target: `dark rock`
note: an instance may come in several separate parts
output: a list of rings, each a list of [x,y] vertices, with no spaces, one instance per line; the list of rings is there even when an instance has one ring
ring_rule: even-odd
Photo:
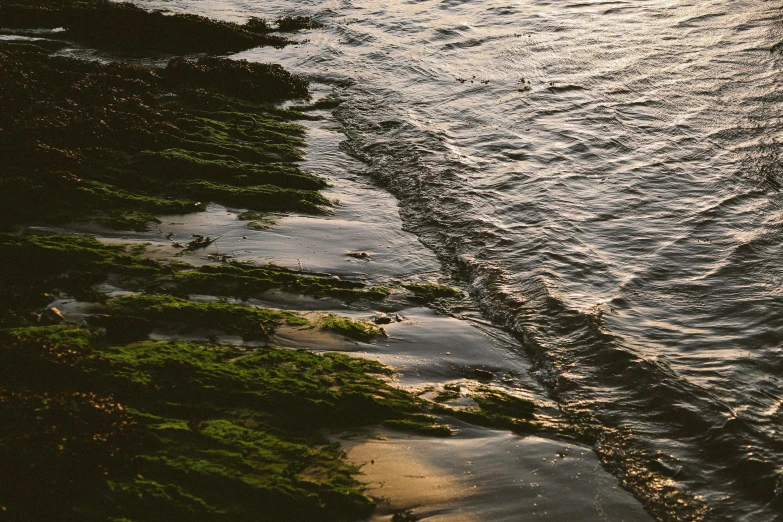
[[[145,339],[154,328],[148,319],[134,316],[112,315],[101,314],[88,317],[87,322],[92,326],[98,326],[106,329],[106,337],[108,341],[127,342]]]
[[[219,53],[244,50],[264,45],[281,47],[291,42],[282,37],[266,34],[266,26],[255,22],[243,25],[213,20],[202,16],[190,14],[172,14],[144,9],[129,2],[115,2],[107,0],[76,1],[72,0],[22,0],[2,2],[0,6],[0,19],[4,27],[36,29],[61,27],[66,30],[49,36],[80,42],[88,45],[135,53],[143,52],[184,53],[214,52]]]
[[[477,379],[484,380],[490,380],[494,377],[494,373],[490,371],[478,368],[473,370],[473,374]]]
[[[308,80],[289,72],[279,65],[256,63],[240,60],[206,56],[194,61],[179,57],[171,59],[162,74],[166,79],[177,84],[189,84],[200,87],[206,87],[224,94],[253,101],[266,101],[279,99],[304,98],[308,96]]]
[[[374,316],[373,316],[372,320],[373,320],[375,324],[383,325],[384,324],[389,324],[392,322],[392,318],[385,314],[381,313],[381,314]]]
[[[58,325],[66,322],[66,320],[62,313],[55,307],[51,307],[46,310],[42,312],[39,318],[39,323],[42,325]]]
[[[322,27],[321,23],[314,21],[310,16],[299,16],[295,17],[289,16],[277,19],[276,21],[279,31],[284,32],[291,32],[303,29],[313,29]]]

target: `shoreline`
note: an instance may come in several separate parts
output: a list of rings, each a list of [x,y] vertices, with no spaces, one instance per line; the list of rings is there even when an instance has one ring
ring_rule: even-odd
[[[148,344],[159,338],[157,342],[164,342],[163,340],[175,338],[176,336],[164,332],[171,329],[179,320],[163,319],[160,321],[156,314],[165,313],[167,304],[161,308],[145,308],[140,306],[137,297],[145,295],[135,293],[144,289],[143,286],[133,286],[153,272],[171,270],[173,274],[179,271],[181,275],[191,275],[194,282],[196,276],[203,273],[198,271],[198,266],[232,266],[234,258],[226,257],[226,250],[240,250],[241,247],[234,248],[225,245],[229,240],[235,241],[238,246],[247,240],[244,236],[258,235],[260,244],[251,248],[251,253],[256,252],[254,268],[264,266],[260,262],[281,262],[280,254],[289,254],[289,260],[282,263],[288,266],[274,274],[285,274],[289,278],[315,278],[298,287],[312,289],[314,285],[321,285],[322,289],[314,292],[310,297],[300,297],[303,294],[290,291],[281,295],[273,284],[272,289],[261,292],[251,291],[252,297],[259,298],[259,307],[245,306],[254,303],[252,300],[235,299],[231,294],[232,288],[226,294],[202,291],[192,292],[194,287],[175,290],[180,293],[175,304],[177,307],[190,306],[204,314],[204,319],[221,310],[210,306],[211,299],[219,297],[225,299],[217,302],[224,306],[237,306],[231,313],[248,314],[248,309],[269,310],[275,313],[294,313],[281,319],[275,319],[276,323],[269,322],[269,328],[283,329],[279,321],[288,322],[289,333],[302,332],[302,327],[312,337],[297,341],[294,336],[292,343],[296,348],[311,343],[309,348],[313,348],[318,339],[323,340],[325,335],[331,340],[324,343],[338,349],[329,352],[347,352],[369,358],[378,359],[400,374],[397,392],[393,392],[388,380],[372,381],[372,386],[391,394],[401,393],[393,396],[409,409],[402,414],[396,411],[391,414],[387,411],[381,415],[381,419],[386,417],[387,427],[383,429],[402,444],[411,444],[413,440],[430,441],[421,444],[428,445],[431,441],[440,441],[432,438],[423,439],[418,435],[400,436],[400,431],[388,431],[390,425],[397,428],[407,428],[407,431],[430,431],[433,434],[443,435],[444,427],[450,425],[447,416],[444,422],[444,415],[458,415],[461,412],[471,413],[466,417],[492,427],[508,427],[522,431],[527,430],[532,432],[541,431],[541,426],[548,423],[552,425],[543,428],[543,432],[555,436],[562,430],[563,433],[568,433],[567,427],[558,426],[553,405],[541,405],[547,400],[540,395],[532,380],[526,376],[524,367],[512,371],[503,363],[503,341],[497,343],[496,338],[503,338],[506,335],[499,330],[487,325],[483,331],[479,322],[469,323],[446,315],[440,315],[430,308],[420,308],[429,302],[440,298],[436,296],[434,298],[417,294],[415,285],[423,283],[440,283],[444,282],[440,273],[440,268],[432,254],[419,244],[412,234],[402,232],[398,217],[395,219],[392,215],[396,210],[389,196],[375,188],[374,200],[365,196],[369,188],[369,184],[342,197],[338,192],[337,196],[346,198],[345,206],[337,206],[334,216],[316,217],[291,216],[280,218],[278,224],[269,224],[271,231],[248,229],[245,222],[236,220],[237,212],[229,212],[228,207],[204,207],[208,211],[184,215],[181,220],[182,225],[171,228],[173,221],[167,221],[164,215],[159,225],[160,234],[157,234],[157,245],[149,233],[138,233],[133,241],[138,246],[146,242],[153,242],[153,245],[134,249],[132,244],[126,246],[121,255],[128,256],[128,264],[135,267],[131,277],[131,286],[120,280],[120,286],[113,286],[113,290],[94,286],[104,284],[105,280],[94,280],[94,277],[74,283],[73,277],[66,278],[76,285],[70,288],[87,293],[87,297],[97,298],[97,303],[117,305],[113,308],[109,307],[106,315],[110,319],[113,313],[119,313],[120,318],[140,318],[147,322],[144,325],[145,330],[151,326],[152,331],[145,334],[153,334],[152,341],[143,337],[133,339],[134,342],[141,344],[122,345],[124,348],[109,345],[116,341],[111,341],[108,346],[99,335],[97,341],[91,338],[85,342],[80,335],[95,335],[94,325],[92,329],[72,323],[71,318],[81,318],[78,313],[70,312],[66,305],[75,303],[64,303],[62,296],[66,300],[73,299],[73,296],[66,291],[61,295],[62,319],[51,319],[54,323],[61,323],[47,326],[36,326],[29,317],[24,318],[22,306],[12,309],[20,312],[3,323],[10,335],[24,340],[21,341],[23,347],[38,343],[43,332],[48,342],[54,342],[53,350],[56,352],[62,347],[67,351],[75,347],[73,338],[64,340],[58,337],[62,332],[77,338],[80,347],[84,342],[90,346],[90,356],[78,357],[75,366],[88,367],[90,373],[96,371],[91,365],[96,351],[102,357],[112,361],[112,364],[128,364],[126,359],[134,356],[126,352],[128,346],[141,347],[146,350],[153,350],[163,345]],[[343,337],[322,333],[315,324],[303,323],[307,318],[295,312],[319,308],[321,312],[343,314],[356,321],[364,330],[378,328],[369,321],[373,314],[380,312],[401,314],[404,319],[386,327],[392,334],[391,342],[403,345],[408,341],[407,353],[397,348],[396,354],[393,349],[389,353],[385,353],[384,346],[377,342],[375,344],[347,344]],[[228,332],[226,322],[216,322],[213,329],[194,336],[187,340],[203,346],[203,343],[219,340],[221,334],[228,344],[219,343],[209,350],[225,350],[227,358],[220,364],[228,363],[250,354],[244,353],[256,348],[247,341],[253,341],[253,335],[265,342],[264,346],[274,344],[274,333],[269,334],[265,325],[260,332],[250,332],[242,325]],[[341,504],[337,512],[328,512],[328,516],[337,519],[345,516],[352,509],[354,518],[363,516],[368,508],[365,500],[355,495],[361,489],[355,482],[351,482],[356,476],[355,468],[345,467],[336,453],[320,455],[327,462],[318,473],[329,473],[329,466],[337,465],[337,473],[329,478],[336,480],[335,477],[339,475],[340,481],[329,493],[344,496],[349,504]],[[158,425],[167,428],[155,428],[186,433],[189,439],[211,434],[210,421],[216,426],[222,426],[230,416],[224,411],[211,421],[198,418],[180,419],[173,424],[171,419]],[[182,244],[187,244],[188,237],[196,235],[210,238],[221,237],[216,243],[210,243],[210,247],[214,245],[217,255],[203,258],[206,250],[192,249],[191,255],[175,256],[172,253],[183,250],[171,250],[171,244],[178,239]],[[410,512],[410,517],[424,516],[437,520],[426,505],[422,507],[417,501],[399,502],[396,505],[392,499],[392,511],[381,511],[377,516],[386,517]],[[317,251],[323,247],[324,253],[313,252],[312,261],[305,257],[305,263],[302,262],[303,255],[296,256],[298,263],[293,263],[294,253],[303,251],[295,246],[288,251],[270,246],[263,236],[274,234],[282,236],[276,244],[306,242]],[[341,237],[324,237],[324,231],[332,228],[335,220],[339,219],[340,212],[344,209],[348,215],[354,218],[363,214],[366,219],[357,229],[354,221],[345,218],[344,222],[347,232]],[[205,376],[208,368],[200,366],[195,362],[180,362],[178,379],[193,379],[193,367],[197,368],[196,375],[201,375],[201,371]],[[127,220],[126,216],[110,222],[119,226],[127,226],[129,224],[140,227],[155,215],[161,216],[161,212],[147,213],[150,209],[144,210],[144,215],[137,216],[146,222]],[[297,435],[299,438],[310,439],[326,427],[332,432],[337,427],[327,423],[314,429],[311,426]],[[420,363],[423,355],[412,351],[416,343],[428,343],[436,353],[428,353],[424,364],[416,366],[417,359]],[[19,387],[13,393],[4,393],[3,402],[4,406],[12,405],[20,390],[30,391],[23,378],[21,383],[13,385]],[[392,291],[383,299],[366,298],[363,293],[369,289],[391,287]],[[215,220],[209,220],[220,213],[230,217],[224,224],[231,232],[227,236],[216,227]],[[150,488],[139,494],[148,501],[152,497],[160,500],[160,495],[168,495],[166,487],[157,488],[154,493]],[[372,454],[372,447],[368,452],[356,454],[356,446],[348,452],[354,465],[359,465],[363,459]],[[330,283],[345,290],[356,291],[356,295],[347,302],[333,295],[343,295],[330,287]],[[92,305],[87,304],[91,301],[76,297],[76,306],[87,310],[85,316],[96,315]],[[478,363],[475,356],[485,348],[490,347],[489,351],[497,358],[493,367],[490,356]],[[629,493],[622,491],[614,499],[619,505],[631,505]],[[521,397],[510,393],[515,388],[533,387],[533,393]],[[119,239],[119,232],[106,235],[100,239],[104,246]],[[102,275],[116,276],[117,271],[122,264],[103,267],[104,273]],[[355,236],[367,230],[373,231],[373,227],[377,227],[376,233],[357,242]],[[460,426],[460,433],[480,429],[474,426],[466,428],[462,421],[455,421],[453,426]],[[458,346],[458,343],[467,341],[469,349],[462,354],[457,353],[459,350],[448,346]],[[190,345],[181,345],[181,357],[192,356]],[[443,401],[432,400],[432,395],[451,391],[453,395],[445,394],[446,400]],[[367,259],[347,255],[352,252],[367,252],[371,256]],[[596,476],[607,478],[611,476],[602,469],[595,467]],[[263,229],[265,225],[263,219],[277,219],[274,216],[260,215],[260,228]],[[324,293],[333,293],[328,306],[323,306]],[[322,445],[310,445],[311,451],[326,451]],[[55,368],[54,363],[42,356],[46,368]],[[6,449],[14,449],[14,443],[9,443],[7,430],[5,444]],[[351,181],[340,181],[338,191],[351,184]],[[62,291],[63,280],[58,281],[51,287]],[[631,510],[637,517],[645,516],[637,504],[636,511]],[[166,362],[177,358],[174,356],[161,362],[163,368],[172,364]],[[324,140],[334,144],[334,128],[329,130],[333,135]],[[336,274],[342,277],[339,279],[324,277],[321,274]],[[378,367],[373,366],[364,367],[372,372],[382,372]],[[312,478],[306,473],[295,480],[302,484],[306,482],[301,477]],[[353,350],[358,346],[358,351],[375,351],[375,354],[363,354]],[[325,484],[319,480],[314,480],[316,490]],[[450,338],[446,332],[457,330],[459,334]],[[45,311],[52,301],[36,308]],[[2,248],[8,249],[11,242],[11,235]],[[186,262],[197,269],[188,268],[177,263]],[[209,299],[200,299],[199,295],[210,294],[213,297]],[[596,509],[596,521],[602,518],[601,511]],[[247,201],[247,195],[238,196],[237,201]],[[68,379],[74,378],[69,368],[65,373]],[[374,252],[369,246],[378,245],[380,252]],[[506,431],[506,440],[517,437]],[[295,375],[291,377],[291,383],[303,377]],[[195,504],[188,504],[188,510],[198,509]],[[229,194],[225,190],[222,192],[215,190],[212,194]],[[459,299],[456,292],[446,298]],[[504,378],[508,377],[508,381],[512,386],[504,386]],[[128,207],[132,213],[138,210],[131,204]],[[301,516],[312,516],[312,513],[318,513],[317,509]],[[209,289],[216,289],[214,283],[207,283]],[[183,331],[200,325],[186,325]],[[249,506],[251,515],[258,506]],[[314,230],[312,233],[301,234],[301,232],[309,229]],[[384,399],[376,403],[384,409]],[[42,362],[37,360],[33,364],[34,369]],[[322,243],[313,243],[318,237],[322,238]],[[376,207],[370,207],[369,201],[375,201]],[[446,286],[443,289],[433,288],[436,291],[446,292]],[[243,429],[252,429],[250,424],[242,426]],[[383,253],[384,246],[393,252]],[[137,390],[135,393],[143,395],[147,392]],[[119,408],[119,402],[111,402],[116,408]],[[316,197],[311,202],[324,202]],[[47,268],[56,272],[61,267]],[[353,234],[350,241],[346,239],[347,234]],[[189,229],[189,222],[198,222]],[[432,326],[434,323],[447,323],[439,326]],[[149,409],[144,414],[150,416],[152,410]],[[133,511],[131,508],[123,508],[128,513]],[[156,247],[160,247],[158,253],[152,252]],[[123,296],[130,296],[126,301],[121,300]],[[426,333],[428,323],[432,331]],[[44,396],[55,391],[44,391]],[[222,444],[227,444],[227,439],[221,439]],[[185,305],[186,300],[196,304]],[[471,305],[466,301],[466,308],[470,309]],[[24,335],[20,329],[28,328]],[[395,334],[395,330],[408,330]],[[405,318],[406,315],[414,317],[412,320]],[[451,384],[452,390],[443,387]],[[291,116],[298,118],[297,114],[288,113]],[[241,277],[251,277],[244,272]],[[188,502],[192,502],[191,498],[184,496]],[[448,359],[455,352],[452,362]],[[394,226],[388,227],[390,219]],[[154,254],[148,257],[145,251]],[[456,382],[456,397],[453,389]],[[332,399],[342,400],[340,397],[332,397]],[[355,414],[363,408],[353,410]],[[134,421],[125,419],[130,425]],[[194,466],[188,473],[196,471]],[[164,498],[162,507],[168,502]],[[92,505],[90,509],[101,509]],[[276,426],[275,430],[286,429]],[[99,229],[92,229],[94,235]],[[405,264],[398,260],[405,258]],[[74,273],[74,267],[71,267],[71,275]],[[432,277],[434,271],[439,277]],[[35,330],[36,328],[46,328],[46,330]],[[90,292],[97,291],[102,296]],[[424,330],[423,334],[414,330]],[[503,499],[493,499],[500,503]],[[449,519],[447,514],[439,514]],[[382,480],[377,477],[369,480]],[[99,250],[92,246],[88,249]],[[128,367],[141,368],[142,366],[132,366]],[[221,518],[214,513],[215,519]],[[354,451],[354,457],[351,457],[351,451]],[[327,517],[327,511],[321,513]],[[328,192],[331,197],[335,192]],[[167,239],[168,234],[175,234]],[[283,286],[292,284],[288,281]],[[190,409],[197,407],[190,404]],[[198,380],[200,386],[204,381]],[[45,383],[37,385],[46,387]],[[116,289],[122,289],[122,292],[117,292]],[[107,332],[111,329],[104,326]],[[201,515],[209,519],[207,514]],[[272,111],[279,116],[281,113]],[[156,461],[159,465],[163,460]],[[245,231],[245,234],[240,234],[240,231]],[[222,255],[219,249],[224,249]],[[347,330],[337,330],[339,333]],[[371,336],[377,338],[377,333]],[[131,396],[128,391],[125,396]],[[449,431],[455,431],[450,426]],[[117,488],[112,489],[116,494]],[[146,270],[139,267],[146,266]],[[352,378],[359,378],[351,374]],[[144,261],[145,258],[153,261]],[[156,334],[156,331],[164,331]],[[216,386],[214,382],[210,386]],[[116,279],[111,282],[117,283]]]

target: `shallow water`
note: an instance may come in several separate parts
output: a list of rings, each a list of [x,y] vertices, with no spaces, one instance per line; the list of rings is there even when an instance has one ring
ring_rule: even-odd
[[[340,440],[350,460],[362,466],[361,472],[371,495],[389,499],[381,502],[371,522],[389,521],[389,513],[410,509],[423,520],[435,522],[479,522],[490,520],[501,522],[516,522],[530,520],[545,522],[589,522],[624,521],[645,522],[652,520],[628,493],[619,488],[611,476],[601,472],[600,464],[588,447],[569,442],[555,441],[534,436],[522,438],[508,433],[458,424],[461,428],[457,435],[446,440],[389,433],[381,439]]]
[[[368,173],[398,198],[403,221],[452,273],[466,280],[484,313],[512,330],[526,350],[535,373],[554,399],[600,433],[598,456],[661,519],[777,520],[783,512],[783,441],[780,432],[783,415],[783,302],[781,257],[781,167],[776,140],[780,131],[779,54],[770,50],[783,37],[778,3],[745,0],[604,2],[418,0],[414,1],[326,0],[289,1],[183,0],[142,3],[241,21],[253,15],[312,14],[326,26],[299,36],[309,42],[282,50],[260,49],[239,54],[246,59],[278,62],[311,78],[318,92],[333,92],[347,101],[336,113],[348,138],[343,148],[366,162]]]

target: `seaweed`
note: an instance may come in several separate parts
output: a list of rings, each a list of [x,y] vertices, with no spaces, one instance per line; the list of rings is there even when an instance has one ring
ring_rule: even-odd
[[[318,191],[326,186],[324,181],[299,169],[293,162],[301,160],[304,129],[283,120],[279,109],[270,109],[263,103],[282,97],[307,96],[306,82],[278,67],[216,58],[203,58],[196,63],[174,58],[163,71],[117,63],[104,64],[49,56],[42,52],[0,51],[0,68],[3,72],[3,95],[0,99],[0,156],[6,166],[0,176],[0,218],[5,225],[26,222],[62,223],[94,220],[111,227],[141,229],[156,221],[155,215],[201,211],[209,200],[259,211],[294,211],[320,214],[331,204]]]
[[[462,292],[454,288],[433,283],[425,283],[423,284],[406,284],[400,285],[413,293],[416,299],[425,302],[430,302],[442,298],[454,298],[463,296]]]
[[[414,398],[383,383],[372,375],[386,372],[380,365],[337,355],[318,355],[301,351],[265,349],[250,353],[230,347],[192,343],[147,342],[121,346],[102,346],[83,327],[65,326],[6,331],[0,352],[6,362],[10,353],[36,353],[35,346],[44,344],[57,353],[74,353],[71,359],[53,369],[51,359],[29,359],[25,371],[45,371],[50,379],[35,382],[11,378],[21,367],[5,365],[0,371],[12,385],[0,391],[0,408],[6,421],[0,429],[0,465],[4,472],[0,505],[10,518],[81,519],[86,511],[94,517],[147,520],[192,518],[214,520],[356,520],[368,515],[373,506],[351,475],[357,471],[342,460],[342,452],[318,435],[318,427],[340,427],[392,417],[402,418],[423,408]],[[45,390],[54,384],[72,383],[73,390]]]
[[[329,331],[342,335],[349,338],[364,342],[369,342],[379,337],[388,337],[384,329],[377,326],[369,321],[362,321],[341,317],[330,314],[318,320],[318,326],[323,329]]]
[[[436,402],[446,402],[460,398],[461,395],[459,391],[456,391],[444,389],[444,390],[439,391],[434,400]]]
[[[74,296],[92,300],[96,297],[92,286],[106,280],[110,274],[115,274],[125,279],[127,287],[134,288],[136,279],[147,279],[155,277],[167,268],[155,261],[129,254],[125,247],[118,245],[104,245],[92,237],[44,232],[31,232],[23,234],[0,234],[0,252],[5,266],[0,272],[0,327],[27,324],[31,313],[52,301],[51,293],[62,291]]]
[[[214,265],[207,265],[190,270],[180,270],[156,281],[156,287],[166,291],[180,294],[197,293],[234,297],[245,299],[259,295],[272,288],[279,288],[289,292],[317,296],[327,296],[351,301],[360,299],[381,300],[389,296],[392,290],[387,287],[379,286],[366,288],[364,283],[298,272],[272,265],[261,266],[244,263],[235,262],[230,264]]]
[[[112,298],[98,307],[97,311],[118,315],[144,318],[159,326],[175,326],[187,331],[196,328],[213,328],[229,334],[237,334],[248,340],[268,338],[276,327],[284,323],[295,325],[308,324],[306,320],[291,312],[274,310],[233,304],[219,301],[213,302],[197,302],[164,295],[129,295]]]
[[[308,16],[287,16],[285,17],[279,18],[275,21],[278,27],[278,30],[284,32],[291,32],[306,29],[320,28],[323,25]]]
[[[297,105],[291,106],[291,110],[304,112],[307,111],[317,110],[332,109],[337,107],[342,104],[342,100],[327,97],[318,100],[310,104],[306,105]]]
[[[157,11],[149,11],[130,3],[119,3],[106,0],[4,0],[0,6],[0,17],[3,21],[3,27],[19,29],[64,28],[62,32],[52,34],[53,37],[71,40],[87,45],[135,54],[142,53],[194,53],[203,52],[218,53],[235,52],[265,45],[281,47],[289,43],[286,39],[269,34],[256,24],[242,25],[214,20],[201,16],[189,14],[167,14]]]
[[[143,257],[137,247],[105,244],[89,236],[38,231],[30,231],[20,234],[12,233],[0,234],[0,252],[5,264],[0,274],[0,327],[26,324],[30,321],[29,314],[38,310],[52,300],[51,294],[60,292],[89,301],[96,300],[96,292],[93,287],[113,277],[113,283],[127,290],[170,294],[181,298],[193,293],[246,299],[274,288],[290,292],[319,296],[329,296],[349,300],[363,299],[376,300],[387,298],[391,290],[386,287],[366,287],[363,283],[310,274],[304,274],[272,265],[259,266],[240,263],[209,265],[198,267],[179,262],[160,262]]]
[[[400,419],[385,421],[383,425],[389,428],[421,435],[439,437],[448,437],[453,435],[453,430],[447,425],[434,423],[434,419],[428,423],[416,420]]]
[[[534,418],[535,403],[533,401],[516,397],[495,390],[482,388],[475,393],[471,394],[471,398],[476,402],[483,411],[494,414],[507,416],[513,418],[529,420]]]
[[[359,520],[368,517],[374,506],[353,476],[359,470],[343,461],[344,454],[321,436],[322,430],[345,430],[380,423],[389,428],[427,436],[450,436],[454,430],[432,413],[447,415],[481,425],[527,433],[537,429],[530,413],[531,403],[496,390],[476,390],[486,399],[478,409],[456,410],[424,401],[383,381],[393,372],[377,362],[343,355],[268,347],[249,349],[204,342],[146,341],[124,344],[113,343],[79,325],[61,325],[0,330],[0,411],[5,421],[0,430],[0,506],[9,518],[61,519],[109,519],[156,520],[160,518],[210,520]],[[273,328],[288,312],[239,310],[224,303],[194,303],[156,296],[131,296],[108,301],[110,310],[148,315],[183,314],[163,319],[177,321],[195,314],[200,321],[245,330],[247,316]]]
[[[342,452],[319,435],[321,429],[344,429],[385,421],[400,421],[394,427],[434,434],[446,434],[425,415],[427,404],[379,379],[391,372],[378,363],[342,355],[270,348],[248,350],[206,343],[151,341],[121,345],[107,345],[82,326],[56,326],[7,330],[0,334],[0,356],[5,387],[0,390],[0,408],[6,421],[0,429],[0,469],[4,487],[0,489],[0,505],[10,518],[54,519],[111,519],[286,520],[357,520],[367,517],[374,506],[352,475],[358,470],[344,462]]]
[[[164,71],[164,75],[169,81],[212,89],[230,96],[253,101],[265,101],[271,99],[303,98],[308,96],[308,81],[285,70],[282,66],[275,64],[252,63],[245,60],[231,60],[223,58],[204,56],[195,61],[178,58],[171,59]]]

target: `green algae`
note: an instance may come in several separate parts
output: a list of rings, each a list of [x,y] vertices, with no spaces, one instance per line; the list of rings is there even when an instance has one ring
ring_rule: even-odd
[[[366,287],[363,283],[329,277],[304,274],[272,265],[259,266],[241,263],[233,263],[221,265],[208,265],[192,270],[177,271],[172,275],[158,281],[170,291],[181,293],[196,293],[236,297],[243,299],[258,295],[272,288],[280,288],[289,292],[317,296],[328,296],[350,301],[360,299],[381,300],[389,296],[392,290],[387,287]]]
[[[435,402],[446,402],[460,398],[461,395],[459,391],[445,390],[440,390],[434,399]]]
[[[536,405],[533,401],[516,397],[499,389],[484,387],[479,387],[470,394],[470,398],[476,403],[476,407],[462,408],[450,408],[441,404],[434,404],[432,412],[449,415],[468,423],[491,428],[504,429],[520,434],[534,433],[540,429],[534,413]]]
[[[448,286],[431,283],[425,283],[423,284],[403,284],[402,286],[413,293],[416,299],[425,302],[430,302],[442,298],[450,298],[461,297],[463,296],[462,292],[454,288]]]
[[[198,61],[172,60],[166,69],[157,70],[117,63],[105,64],[47,56],[43,53],[0,51],[4,95],[0,100],[0,155],[6,167],[0,175],[0,217],[5,224],[32,222],[60,223],[94,220],[112,227],[142,229],[158,215],[202,211],[209,200],[259,211],[295,211],[320,214],[331,204],[318,192],[326,183],[300,169],[294,163],[302,158],[304,128],[284,120],[285,114],[258,101],[306,95],[306,83],[289,74],[278,84],[268,81],[268,71],[219,57]],[[231,86],[234,73],[240,76],[246,91],[232,93],[254,98],[240,99],[221,93],[215,76]],[[211,71],[203,74],[184,74],[186,68]]]
[[[219,58],[204,56],[195,61],[178,58],[170,60],[165,70],[165,77],[171,81],[212,89],[232,97],[254,101],[263,101],[271,99],[304,98],[308,96],[308,82],[303,78],[288,72],[281,65],[249,62],[245,60],[227,60]]]
[[[272,289],[279,289],[294,293],[354,300],[360,299],[382,300],[392,291],[386,287],[366,287],[363,283],[297,272],[272,265],[260,266],[238,263],[194,267],[182,262],[161,262],[142,257],[138,247],[106,244],[88,236],[38,231],[31,231],[23,234],[0,234],[0,252],[6,264],[4,270],[0,271],[0,326],[22,325],[29,322],[28,314],[38,310],[52,300],[51,294],[60,292],[89,301],[106,299],[92,288],[111,277],[115,285],[127,290],[168,294],[182,298],[190,294],[199,294],[246,299]]]
[[[179,149],[168,149],[160,151],[144,151],[134,161],[136,169],[154,171],[168,179],[198,179],[218,181],[229,181],[235,185],[276,185],[280,187],[309,190],[317,190],[326,187],[326,183],[321,179],[295,168],[276,165],[260,168],[251,163],[240,161],[232,156]]]
[[[268,217],[269,214],[263,212],[245,211],[237,215],[237,219],[243,221],[247,221],[246,225],[248,229],[260,231],[268,230],[278,223],[277,221]]]
[[[144,318],[159,326],[175,326],[184,331],[200,328],[216,329],[226,333],[240,335],[247,340],[267,338],[281,323],[300,326],[309,324],[306,320],[291,312],[267,309],[233,304],[219,301],[203,302],[196,302],[165,295],[140,294],[111,298],[97,309],[111,314]]]
[[[238,220],[249,221],[255,221],[253,220],[263,221],[267,219],[267,214],[262,212],[250,211],[246,211],[238,214],[237,217]],[[272,221],[271,224],[275,224]]]
[[[5,330],[1,335],[0,354],[5,385],[0,392],[0,409],[8,421],[0,429],[0,459],[3,477],[14,477],[14,487],[0,491],[0,504],[10,516],[68,517],[78,521],[89,511],[91,518],[141,520],[175,519],[218,520],[355,520],[367,517],[373,506],[352,476],[358,470],[344,462],[341,450],[323,440],[320,429],[343,429],[387,421],[397,429],[445,435],[426,413],[427,404],[381,380],[390,370],[375,362],[341,355],[269,348],[249,350],[206,343],[148,341],[119,346],[107,345],[88,330],[74,325]],[[42,423],[50,428],[32,437],[26,435]],[[40,463],[23,470],[31,461]]]
[[[513,418],[530,420],[534,418],[535,403],[531,400],[515,397],[497,390],[485,388],[480,388],[477,392],[470,395],[483,411],[494,414],[507,416]]]
[[[387,337],[386,331],[369,321],[361,321],[329,314],[318,321],[317,324],[321,329],[339,334],[349,338],[363,342],[370,342],[379,337]]]
[[[384,422],[384,426],[393,429],[421,435],[437,437],[448,437],[453,435],[453,430],[447,425],[434,423],[434,419],[429,423],[413,420],[405,419],[399,420],[391,420]]]
[[[0,272],[0,326],[22,325],[29,322],[29,314],[42,307],[52,300],[50,294],[59,291],[87,300],[94,300],[102,298],[91,287],[106,280],[110,274],[118,275],[130,289],[137,286],[136,281],[155,277],[165,268],[157,262],[130,254],[125,247],[118,245],[105,245],[91,237],[43,232],[31,232],[23,234],[0,234],[0,253],[4,261],[4,268]]]
[[[423,401],[384,382],[393,372],[379,363],[340,354],[266,348],[249,349],[203,342],[147,341],[117,345],[76,324],[0,330],[0,411],[6,421],[0,429],[0,477],[14,477],[14,483],[0,489],[0,507],[13,518],[30,515],[40,518],[96,519],[157,520],[162,516],[176,520],[357,520],[366,518],[374,506],[353,476],[359,470],[345,462],[343,452],[322,437],[322,430],[346,430],[380,423],[392,429],[428,436],[450,436],[454,431],[431,413],[447,415],[481,425],[527,433],[535,429],[528,402],[493,389],[477,390],[472,396],[486,398],[478,409],[456,410]],[[146,303],[133,309],[136,313],[155,308]],[[272,316],[272,325],[282,317]]]
[[[330,205],[329,201],[322,195],[317,192],[303,190],[282,188],[268,185],[250,186],[237,186],[200,180],[177,183],[177,188],[183,193],[194,199],[203,199],[215,201],[231,206],[242,206],[255,209],[262,209],[269,212],[296,211],[312,214],[322,214],[326,212],[325,207]]]

